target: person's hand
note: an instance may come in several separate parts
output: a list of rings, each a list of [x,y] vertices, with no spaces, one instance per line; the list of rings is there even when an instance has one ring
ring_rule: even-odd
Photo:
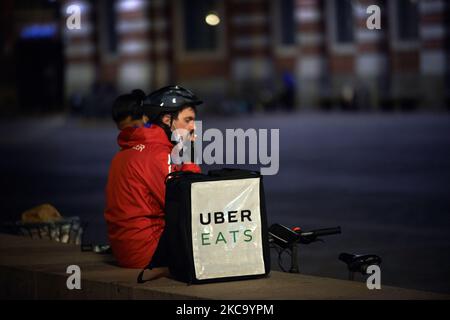
[[[191,131],[189,135],[189,139],[191,142],[195,142],[196,138],[197,138],[197,134],[196,136],[195,131]]]

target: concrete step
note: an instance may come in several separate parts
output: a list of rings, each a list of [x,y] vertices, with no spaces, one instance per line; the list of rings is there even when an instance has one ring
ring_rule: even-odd
[[[138,285],[136,279],[139,270],[121,268],[115,265],[114,258],[110,255],[102,255],[90,252],[81,252],[80,246],[57,243],[47,240],[37,240],[24,237],[0,234],[0,299],[178,299],[265,300],[336,299],[450,299],[448,295],[384,286],[379,290],[368,290],[365,283],[277,272],[271,272],[269,278],[241,281],[196,285],[188,285],[168,278],[164,278]],[[69,265],[78,265],[81,270],[81,290],[68,290],[66,283],[69,276],[66,272]]]

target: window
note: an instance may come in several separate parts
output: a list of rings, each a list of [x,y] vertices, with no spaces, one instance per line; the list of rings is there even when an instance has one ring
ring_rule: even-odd
[[[349,44],[353,43],[354,39],[354,22],[353,15],[352,0],[334,0],[334,7],[336,19],[335,28],[336,32],[335,37],[337,43],[342,44]]]
[[[295,23],[295,0],[282,0],[279,2],[281,7],[280,13],[281,23],[281,44],[287,46],[294,45],[295,43],[296,26]]]
[[[398,40],[403,41],[412,41],[417,40],[419,35],[418,22],[418,0],[396,0],[396,20],[397,28]]]
[[[218,46],[218,34],[217,26],[208,25],[205,21],[205,17],[212,12],[218,12],[217,0],[183,0],[184,30],[185,34],[184,39],[184,44],[186,51],[209,51],[216,50]]]
[[[117,41],[116,24],[115,1],[106,1],[105,7],[106,21],[106,28],[108,36],[107,46],[108,52],[113,53],[113,54],[117,52]]]

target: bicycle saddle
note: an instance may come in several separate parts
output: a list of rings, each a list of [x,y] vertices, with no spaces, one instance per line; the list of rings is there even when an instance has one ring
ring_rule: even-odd
[[[359,255],[344,253],[339,254],[339,260],[340,260],[347,264],[349,271],[354,272],[360,272],[366,275],[367,268],[372,265],[380,265],[382,261],[380,257],[376,255],[372,254],[364,255]]]

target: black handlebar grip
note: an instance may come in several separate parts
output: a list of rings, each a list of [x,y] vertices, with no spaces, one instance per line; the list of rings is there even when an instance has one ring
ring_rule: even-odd
[[[325,236],[339,234],[341,233],[341,227],[337,227],[335,228],[331,228],[314,230],[307,232],[306,233],[302,235],[310,234],[316,236],[316,237]]]

